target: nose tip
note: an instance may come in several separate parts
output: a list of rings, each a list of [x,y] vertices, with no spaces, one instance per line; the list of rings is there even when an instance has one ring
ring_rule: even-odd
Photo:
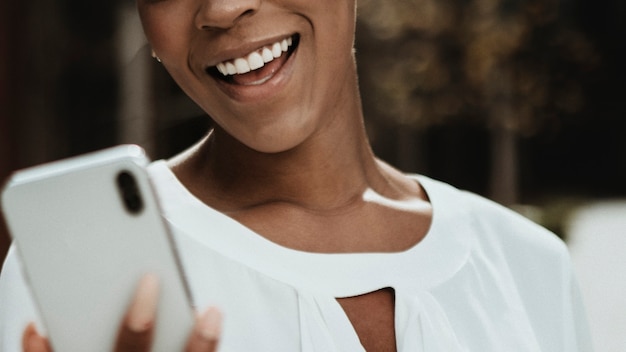
[[[204,0],[198,11],[196,18],[196,27],[202,30],[223,29],[227,29],[232,27],[243,18],[252,16],[257,12],[261,4],[262,0]]]

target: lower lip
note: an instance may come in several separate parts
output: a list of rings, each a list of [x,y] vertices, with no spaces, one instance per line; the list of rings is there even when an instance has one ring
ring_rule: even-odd
[[[255,85],[245,85],[233,84],[217,79],[216,80],[220,89],[227,95],[238,102],[252,102],[265,100],[275,95],[282,90],[283,90],[292,74],[294,69],[294,62],[299,48],[298,46],[291,54],[280,68],[272,74],[271,78],[261,84]]]

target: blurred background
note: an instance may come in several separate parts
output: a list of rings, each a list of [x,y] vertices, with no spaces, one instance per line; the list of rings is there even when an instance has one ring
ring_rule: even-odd
[[[554,231],[569,244],[589,309],[598,351],[626,351],[626,261],[620,253],[626,249],[626,68],[626,2],[622,0],[360,0],[356,47],[367,127],[376,154],[405,171],[425,174],[483,195],[511,207]],[[137,143],[146,148],[153,159],[167,158],[202,137],[210,127],[210,119],[184,96],[150,54],[131,0],[114,0],[95,2],[74,0],[0,1],[0,181],[13,170],[122,143]],[[3,228],[0,232],[0,258],[4,257],[10,241]]]

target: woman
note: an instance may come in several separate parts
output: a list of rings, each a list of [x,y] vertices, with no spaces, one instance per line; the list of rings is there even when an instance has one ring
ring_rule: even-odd
[[[199,320],[189,340],[189,351],[215,351],[217,343],[226,351],[589,351],[588,337],[566,249],[552,234],[491,202],[421,176],[406,176],[373,156],[364,129],[353,50],[356,0],[137,0],[145,32],[156,56],[185,92],[217,122],[214,130],[200,143],[173,159],[154,163],[150,169],[168,220],[174,230],[195,304],[201,308],[217,305],[225,316],[223,331],[215,309],[208,309]],[[120,331],[119,351],[146,349],[153,317],[154,279],[144,279]],[[6,320],[36,320],[19,272],[18,258],[10,254],[0,292],[8,302],[28,301]],[[49,351],[46,342],[30,324],[22,336],[28,351]],[[212,232],[211,220],[220,216],[212,208],[235,220]],[[5,339],[19,340],[16,333]]]

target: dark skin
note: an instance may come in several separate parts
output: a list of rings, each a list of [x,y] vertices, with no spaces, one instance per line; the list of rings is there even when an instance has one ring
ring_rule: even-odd
[[[169,165],[181,182],[201,201],[235,219],[267,239],[285,247],[309,252],[330,253],[375,252],[399,252],[416,245],[426,235],[432,219],[432,210],[426,194],[418,183],[373,156],[365,131],[353,52],[355,13],[355,0],[138,0],[138,6],[147,38],[164,66],[184,91],[215,120],[217,125],[211,134],[196,145],[169,161]],[[392,289],[382,288],[378,291],[359,296],[338,299],[366,351],[395,351],[394,306],[395,297]],[[298,44],[291,56],[275,65],[276,70],[261,70],[253,75],[242,75],[237,84],[226,83],[218,77],[207,73],[213,65],[239,57],[286,37],[298,38]],[[214,351],[216,346],[209,346],[205,351]]]
[[[359,252],[396,252],[406,250],[420,241],[427,232],[431,219],[431,209],[425,194],[418,184],[372,156],[368,149],[363,149],[363,158],[303,158],[296,149],[278,155],[265,155],[247,148],[228,136],[224,143],[232,153],[223,159],[221,153],[211,151],[221,136],[211,136],[190,152],[169,162],[172,168],[182,182],[202,201],[223,212],[270,240],[283,246],[303,251],[324,253]],[[394,292],[389,288],[360,296],[344,298],[338,300],[352,323],[366,351],[395,351],[394,310]],[[396,202],[398,206],[394,207],[364,199],[365,185],[372,182],[361,176],[362,183],[346,180],[342,187],[336,187],[344,171],[348,175],[355,168],[350,164],[355,160],[362,160],[373,168],[372,176],[387,193],[398,198],[384,197]],[[305,173],[296,170],[291,174],[284,172],[290,163],[302,163],[302,159],[306,160]],[[237,162],[238,156],[235,151],[246,154],[243,159],[256,161],[246,164]],[[276,159],[276,169],[268,168],[266,159]],[[321,187],[315,183],[327,181],[329,188]],[[315,177],[309,174],[317,168],[320,174]],[[346,192],[352,186],[355,193]],[[257,161],[260,168],[254,168]],[[340,154],[350,156],[348,152]]]

